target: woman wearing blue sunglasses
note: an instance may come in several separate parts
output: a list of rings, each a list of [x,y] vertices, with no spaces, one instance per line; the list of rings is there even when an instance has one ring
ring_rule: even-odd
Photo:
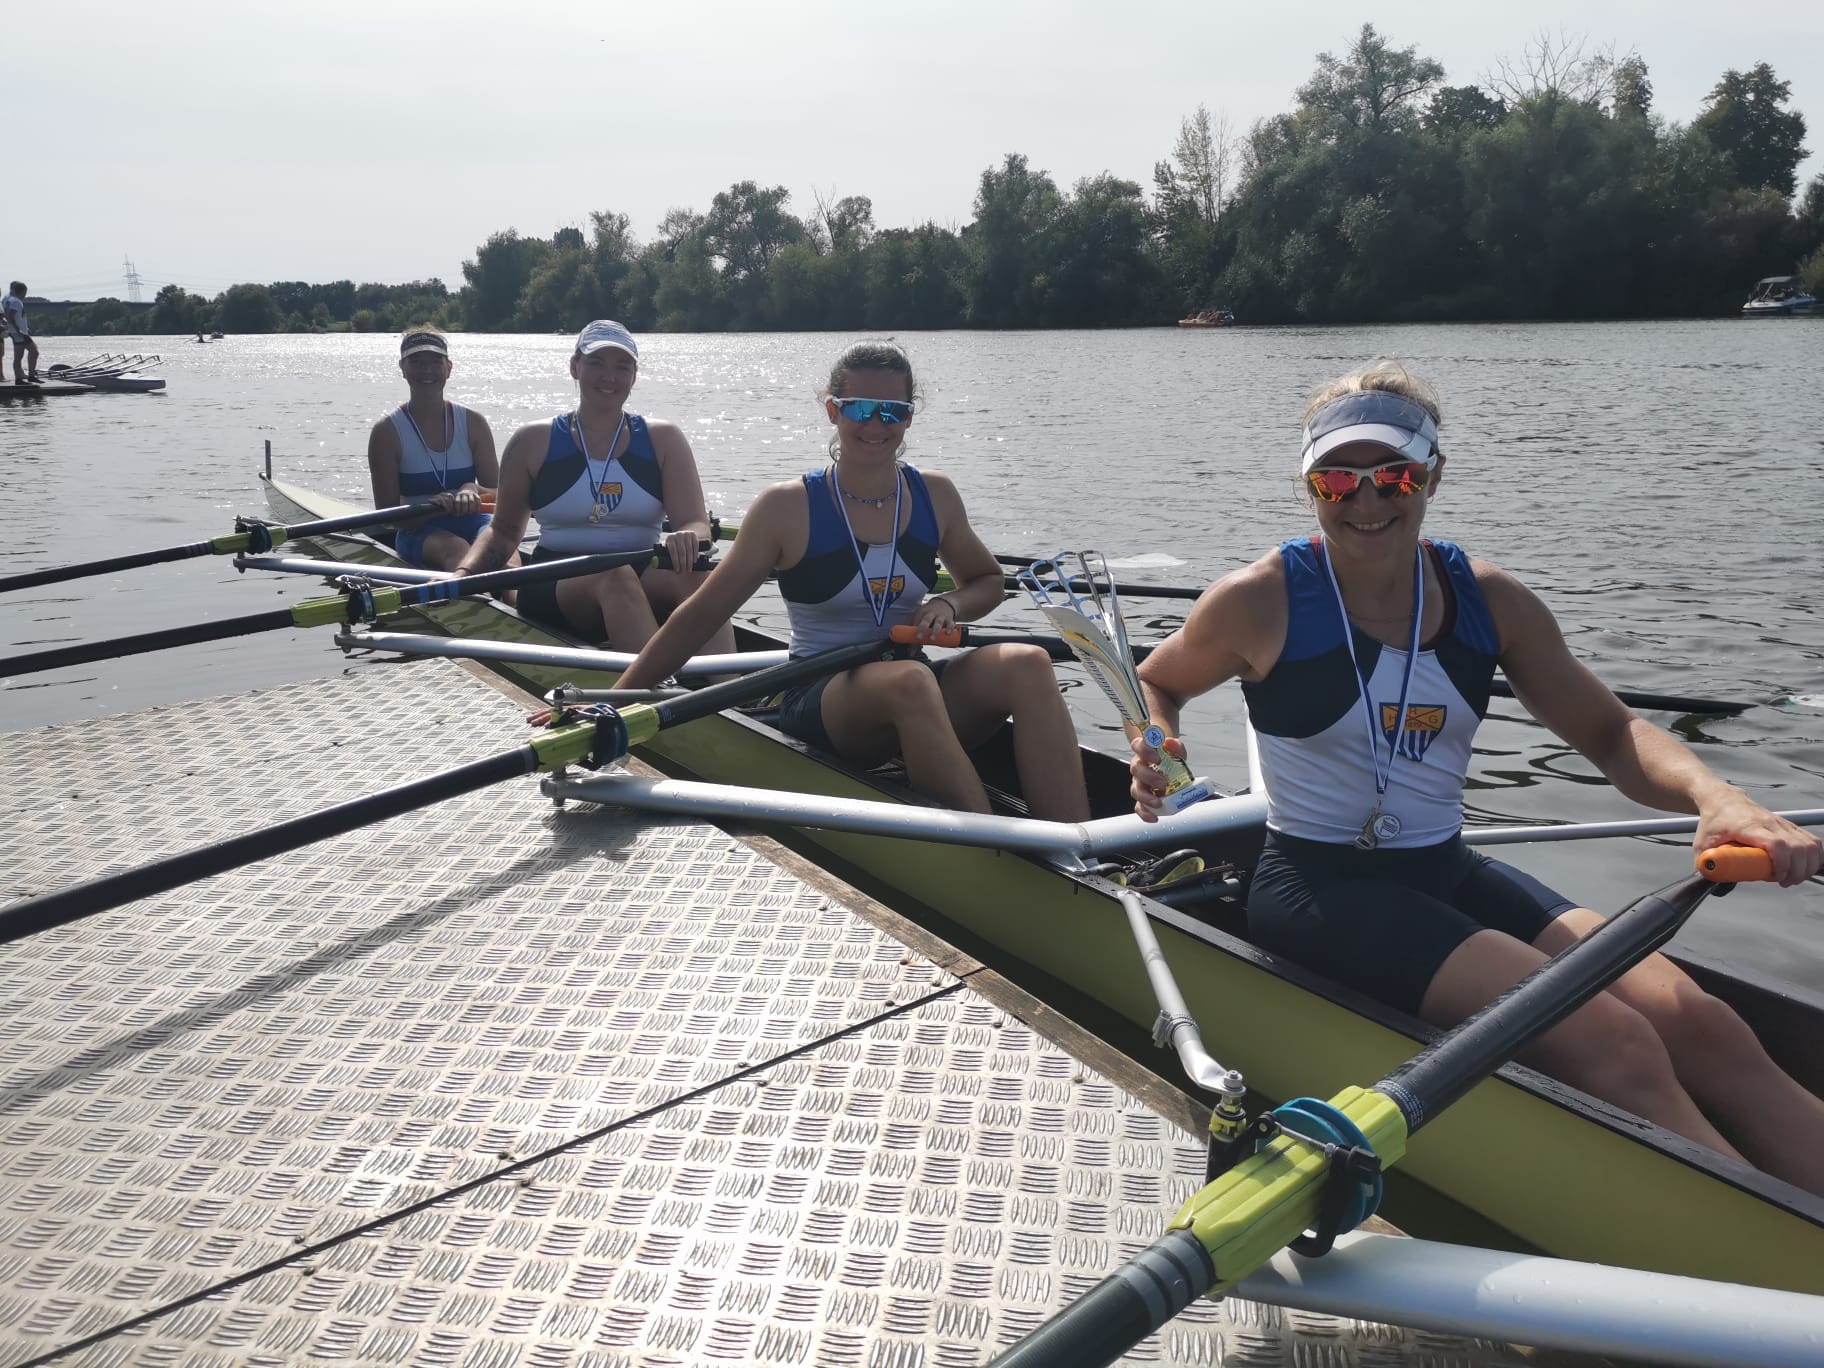
[[[1507,572],[1419,532],[1443,473],[1436,397],[1396,363],[1382,362],[1327,386],[1306,412],[1302,464],[1320,535],[1293,539],[1209,588],[1177,631],[1139,669],[1152,713],[1173,736],[1185,701],[1239,677],[1257,741],[1269,810],[1267,843],[1248,892],[1249,936],[1264,947],[1440,1027],[1455,1025],[1604,920],[1526,874],[1467,847],[1459,837],[1470,748],[1499,666],[1528,710],[1639,803],[1698,816],[1697,849],[1734,841],[1768,849],[1777,878],[1789,887],[1817,873],[1824,853],[1817,839],[1722,781],[1671,735],[1637,717],[1570,653],[1550,610]],[[1724,1118],[1741,1153],[1782,1179],[1824,1194],[1824,1105],[1773,1063],[1743,1020],[1666,958],[1655,954],[1538,1041],[1521,1060],[1716,1150],[1741,1157],[1709,1118]],[[1137,740],[1133,792],[1142,817],[1157,816],[1163,784],[1155,753]]]
[[[850,348],[835,365],[822,399],[833,432],[829,465],[762,492],[742,520],[739,537],[703,587],[670,617],[619,682],[626,688],[650,687],[672,673],[773,574],[789,609],[792,655],[801,657],[860,640],[882,639],[899,624],[942,629],[997,608],[1004,599],[1002,568],[970,526],[961,498],[949,478],[899,460],[916,407],[911,362],[896,345],[865,342]],[[789,692],[782,701],[780,725],[788,734],[867,767],[901,756],[913,788],[955,809],[986,813],[989,800],[967,752],[1012,718],[1021,783],[1035,816],[1080,821],[1090,814],[1074,729],[1046,652],[1036,645],[981,646],[940,663],[918,657],[873,662]],[[934,595],[940,560],[959,587]]]

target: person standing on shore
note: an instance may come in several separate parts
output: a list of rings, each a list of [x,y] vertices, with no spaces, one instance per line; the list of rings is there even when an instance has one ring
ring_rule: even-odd
[[[482,415],[445,399],[445,388],[452,370],[446,335],[426,324],[406,332],[401,340],[399,366],[410,391],[408,400],[375,423],[369,436],[368,459],[375,508],[387,508],[403,502],[434,502],[442,512],[400,524],[395,533],[394,547],[406,561],[434,570],[453,571],[491,521],[483,510],[483,493],[498,485],[499,466],[493,434]],[[517,564],[517,555],[508,557],[502,564]]]
[[[575,410],[519,428],[506,446],[495,521],[457,568],[459,575],[498,569],[535,516],[541,532],[532,562],[594,554],[615,554],[663,544],[669,560],[663,567],[622,567],[561,581],[523,586],[516,605],[524,616],[592,641],[605,641],[620,650],[637,651],[708,576],[695,567],[699,553],[711,544],[711,529],[695,457],[683,431],[675,423],[644,417],[626,407],[639,373],[638,344],[625,327],[612,320],[595,320],[580,332],[568,365],[578,390]],[[733,628],[723,620],[710,635],[717,654],[733,651]]]
[[[25,282],[15,280],[10,283],[9,291],[0,302],[0,318],[4,323],[4,334],[12,340],[14,347],[14,377],[17,384],[42,383],[37,368],[39,352],[31,336],[25,310],[25,300],[29,291]]]

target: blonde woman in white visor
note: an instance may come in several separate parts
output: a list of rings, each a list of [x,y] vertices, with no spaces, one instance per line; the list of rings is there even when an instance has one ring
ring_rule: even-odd
[[[1604,920],[1595,912],[1461,842],[1462,799],[1472,743],[1499,668],[1532,715],[1589,759],[1622,793],[1648,806],[1698,815],[1697,848],[1733,841],[1769,850],[1777,879],[1790,886],[1816,874],[1824,857],[1818,840],[1721,780],[1671,735],[1636,716],[1569,652],[1550,610],[1510,574],[1420,530],[1445,472],[1435,394],[1397,363],[1381,362],[1328,384],[1307,409],[1300,466],[1319,532],[1293,539],[1210,587],[1178,630],[1140,668],[1150,708],[1173,736],[1185,701],[1237,677],[1257,736],[1269,812],[1266,846],[1249,888],[1249,935],[1262,946],[1442,1028],[1462,1020]],[[1779,1070],[1737,1014],[1656,954],[1534,1044],[1522,1060],[1694,1140],[1824,1194],[1824,1104]],[[1137,741],[1133,792],[1141,815],[1156,816],[1163,787],[1153,752]]]

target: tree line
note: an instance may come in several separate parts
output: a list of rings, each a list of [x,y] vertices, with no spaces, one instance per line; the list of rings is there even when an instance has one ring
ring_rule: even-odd
[[[481,243],[454,292],[436,279],[401,284],[238,284],[211,300],[167,285],[147,315],[106,299],[57,317],[58,332],[396,331],[422,321],[470,331],[573,331],[594,317],[616,317],[637,331],[1104,327],[1160,324],[1199,308],[1224,306],[1249,323],[1682,316],[1733,313],[1758,276],[1793,273],[1824,294],[1824,174],[1797,192],[1807,124],[1769,64],[1723,74],[1689,124],[1656,112],[1647,65],[1638,57],[1543,38],[1474,84],[1449,85],[1442,65],[1364,25],[1344,54],[1321,53],[1292,110],[1236,133],[1202,107],[1183,121],[1170,155],[1154,166],[1151,188],[1107,172],[1065,189],[1018,153],[981,172],[968,225],[878,228],[868,196],[823,197],[799,217],[786,188],[743,181],[716,195],[706,211],[672,209],[649,242],[637,241],[625,214],[605,210],[543,238],[502,230]]]

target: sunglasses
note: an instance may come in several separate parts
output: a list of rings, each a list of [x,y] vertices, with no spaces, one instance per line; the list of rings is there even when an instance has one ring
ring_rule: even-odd
[[[1432,468],[1427,462],[1399,459],[1364,469],[1341,467],[1314,468],[1306,473],[1305,479],[1314,496],[1323,502],[1339,502],[1353,495],[1365,477],[1369,479],[1377,494],[1382,498],[1415,494],[1427,488]]]
[[[863,423],[878,417],[883,424],[894,425],[908,422],[914,414],[914,404],[907,401],[864,399],[832,399],[841,416],[853,422]]]

